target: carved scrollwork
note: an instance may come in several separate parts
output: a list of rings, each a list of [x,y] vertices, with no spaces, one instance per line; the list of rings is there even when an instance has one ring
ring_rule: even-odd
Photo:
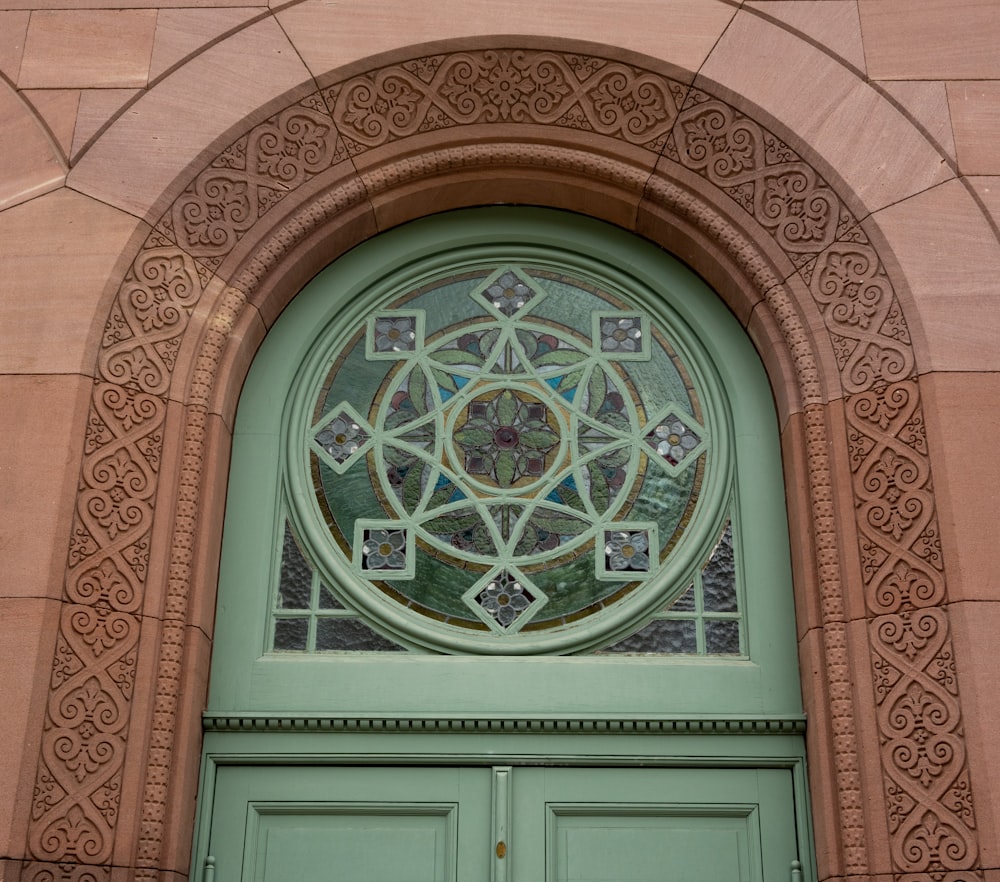
[[[824,177],[779,137],[723,101],[656,73],[597,56],[508,48],[424,56],[350,78],[292,104],[246,132],[204,167],[165,213],[125,275],[106,322],[86,435],[78,505],[71,531],[68,569],[29,829],[29,850],[38,861],[26,864],[21,878],[33,882],[107,882],[118,816],[124,750],[128,729],[167,396],[180,342],[213,270],[271,209],[296,188],[363,151],[440,128],[496,124],[571,128],[637,145],[700,176],[751,216],[798,268],[825,322],[844,388],[862,575],[867,606],[890,850],[900,882],[975,882],[976,833],[945,602],[944,568],[912,348],[903,312],[876,249]],[[827,616],[838,776],[848,871],[867,874],[857,757],[852,751],[850,664],[840,618]],[[151,752],[140,854],[147,866],[156,866],[174,721],[172,706],[184,629],[171,625],[164,630],[154,727],[160,740]],[[247,277],[255,283],[317,223],[364,202],[371,182],[403,173],[379,168],[321,196],[307,217],[296,218],[279,234],[277,251],[252,258]],[[167,603],[174,623],[183,621],[192,538],[197,527],[197,468],[184,473]],[[781,286],[750,274],[764,288],[813,400],[821,400],[806,333]],[[828,501],[831,491],[820,416],[807,412],[808,441],[820,494]],[[690,195],[685,217],[727,248],[731,230]],[[193,412],[184,441],[186,462],[198,462],[205,428]],[[839,558],[832,530],[818,541],[819,570],[834,571]],[[408,163],[409,174],[432,174],[458,159],[451,154]],[[503,144],[474,147],[483,167],[504,159]],[[545,146],[535,149],[549,166],[574,161]],[[833,610],[843,598],[823,596],[822,609]],[[834,577],[822,582],[828,594],[841,588]]]
[[[837,242],[821,254],[811,274],[810,291],[823,313],[828,329],[842,342],[837,353],[845,390],[849,392],[863,391],[879,383],[894,382],[914,375],[913,356],[904,322],[889,281],[875,251],[868,243]]]
[[[883,688],[876,688],[879,722],[888,782],[893,856],[901,871],[940,874],[965,868],[976,859],[977,850],[957,692],[952,678],[931,675],[942,655],[950,655],[946,613],[940,608],[928,608],[896,615],[876,617],[872,622],[873,642],[883,672],[893,671],[891,679],[882,674]]]
[[[501,122],[564,126],[592,131],[644,146],[665,138],[677,114],[677,99],[684,91],[665,78],[618,63],[572,55],[507,49],[438,56],[378,70],[327,89],[325,94],[336,124],[355,152],[421,132],[452,126]]]
[[[166,393],[176,353],[169,343],[183,333],[191,309],[201,296],[209,275],[188,255],[170,245],[162,246],[152,245],[140,252],[126,276],[105,329],[104,342],[99,358],[99,370],[103,378],[126,389],[141,391],[155,396]]]
[[[812,168],[783,144],[779,150],[776,140],[765,129],[720,101],[705,100],[682,111],[673,130],[680,163],[702,174],[715,185],[724,189],[766,228],[784,250],[793,254],[812,254],[823,250],[835,241],[841,220],[841,201]]]
[[[161,228],[168,231],[187,253],[214,267],[261,217],[289,192],[347,156],[320,95],[314,94],[262,122],[233,144],[194,180],[175,202],[161,223]]]
[[[21,882],[109,882],[110,876],[110,868],[104,867],[67,862],[59,863],[48,863],[32,862],[25,865],[21,873]]]

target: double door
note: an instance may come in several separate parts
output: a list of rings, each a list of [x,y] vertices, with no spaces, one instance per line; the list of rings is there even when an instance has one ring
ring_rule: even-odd
[[[792,775],[783,768],[641,768],[520,766],[405,766],[219,765],[216,772],[209,847],[215,882],[554,882],[768,882],[788,879],[797,851]]]

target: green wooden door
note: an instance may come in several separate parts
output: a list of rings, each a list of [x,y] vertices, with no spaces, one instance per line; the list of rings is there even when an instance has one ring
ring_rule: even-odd
[[[211,837],[216,882],[333,882],[451,882],[489,878],[490,794],[491,775],[488,769],[448,768],[411,768],[228,766],[219,769]]]
[[[639,882],[700,879],[720,882],[785,879],[799,854],[811,879],[800,696],[778,429],[766,376],[746,333],[713,292],[678,262],[628,234],[569,214],[522,209],[455,212],[395,229],[337,259],[302,291],[270,328],[247,378],[234,428],[205,744],[204,796],[194,851],[193,879],[505,882]]]
[[[534,880],[552,882],[688,882],[695,879],[710,882],[756,882],[788,879],[791,862],[797,855],[790,772],[776,769],[588,769],[538,768],[519,771],[516,778],[511,850],[512,882]]]
[[[797,856],[791,774],[784,769],[685,769],[539,768],[223,766],[219,769],[211,836],[216,882],[278,882],[282,880],[337,882],[555,882],[756,882],[789,878],[789,868]]]

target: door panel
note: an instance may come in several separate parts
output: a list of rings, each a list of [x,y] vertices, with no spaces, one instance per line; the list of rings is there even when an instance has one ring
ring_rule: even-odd
[[[211,835],[211,850],[216,859],[215,882],[321,882],[451,882],[488,878],[490,837],[490,771],[485,769],[383,767],[379,768],[226,766],[219,768]]]
[[[553,807],[550,826],[549,849],[550,878],[556,882],[606,882],[613,879],[625,882],[683,882],[697,873],[700,878],[723,880],[730,882],[750,882],[754,860],[750,846],[753,811],[733,811],[728,818],[724,809],[714,816],[694,817],[682,806],[622,807],[604,814],[584,807]]]
[[[546,866],[548,882],[685,882],[693,878],[725,882],[754,882],[787,878],[791,861],[797,858],[791,774],[787,770],[729,769],[645,769],[541,768],[518,770],[513,784],[514,810],[510,850],[515,882],[539,879],[538,867]]]
[[[513,882],[684,882],[694,878],[723,882],[760,882],[788,878],[790,863],[797,858],[791,774],[782,769],[515,768],[509,771],[509,786],[493,787],[494,772],[489,768],[257,766],[221,766],[218,771],[210,840],[216,868],[215,882],[461,882],[489,882],[492,875]]]

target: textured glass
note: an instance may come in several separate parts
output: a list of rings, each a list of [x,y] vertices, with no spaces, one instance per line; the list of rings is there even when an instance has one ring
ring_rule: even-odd
[[[706,620],[705,624],[705,649],[707,654],[740,654],[739,622],[735,620]]]
[[[304,650],[308,648],[309,618],[296,618],[294,619],[275,619],[274,648],[277,650]]]
[[[696,608],[695,586],[691,585],[669,608],[670,613],[690,612],[694,612]]]
[[[604,650],[604,652],[622,653],[667,654],[697,654],[697,639],[696,622],[692,620],[674,620],[658,619],[650,622],[638,631]]]
[[[313,570],[299,548],[289,524],[286,522],[285,526],[279,584],[279,607],[287,609],[308,609],[311,604],[311,590]]]
[[[344,617],[318,618],[316,633],[316,649],[320,651],[374,651],[385,652],[406,651],[402,647],[383,636],[358,619]]]
[[[548,270],[506,265],[433,281],[383,305],[334,353],[312,408],[308,442],[316,496],[335,544],[356,576],[409,611],[470,630],[503,634],[557,627],[605,610],[647,581],[682,538],[691,522],[710,451],[710,432],[689,373],[651,317],[608,291]]]
[[[709,561],[702,571],[702,580],[705,612],[738,612],[735,566],[731,524],[727,526]]]
[[[345,608],[333,593],[326,585],[321,583],[319,587],[319,599],[318,608],[324,610],[336,610]]]

